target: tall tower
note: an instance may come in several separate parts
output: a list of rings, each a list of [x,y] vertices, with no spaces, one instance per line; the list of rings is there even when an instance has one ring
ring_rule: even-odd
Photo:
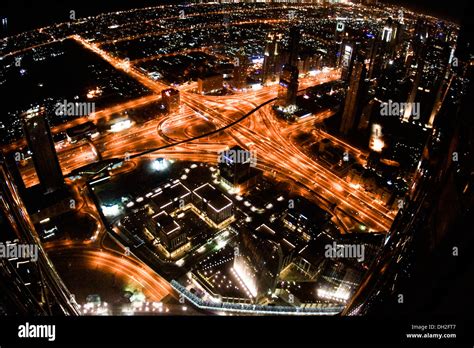
[[[337,22],[334,33],[334,42],[329,46],[328,51],[328,61],[327,63],[331,66],[338,66],[341,62],[341,48],[343,45],[344,38],[348,35],[346,31],[344,22]]]
[[[342,315],[378,315],[390,312],[397,318],[401,317],[405,318],[418,313],[434,313],[444,316],[460,317],[472,312],[472,301],[467,301],[465,296],[459,295],[473,293],[469,281],[474,270],[471,248],[474,242],[472,230],[464,228],[472,222],[472,209],[474,202],[474,192],[472,186],[472,176],[474,160],[474,120],[471,113],[474,108],[474,40],[472,36],[473,22],[466,14],[466,28],[461,26],[456,55],[459,59],[459,64],[465,67],[463,76],[456,76],[457,83],[462,84],[464,88],[452,88],[433,124],[433,130],[426,144],[408,195],[403,203],[385,240],[384,246],[370,268],[356,293],[344,310]],[[399,300],[399,294],[403,294],[403,305]],[[463,58],[462,51],[468,54]],[[464,38],[466,45],[462,48]]]
[[[161,95],[162,93],[162,102],[165,107],[166,111],[170,113],[174,113],[179,111],[180,103],[180,91],[172,88],[168,89],[162,90]]]
[[[296,100],[299,83],[298,78],[299,71],[296,67],[289,64],[285,64],[280,75],[280,79],[278,89],[278,99],[275,105],[281,106],[287,108],[291,106],[296,106]]]
[[[18,263],[18,258],[0,258],[0,306],[8,312],[17,315],[79,315],[79,311],[73,298],[57,273],[51,261],[42,246],[39,237],[21,198],[4,158],[0,154],[0,231],[1,229],[0,239],[2,243],[15,240],[19,243],[34,246],[37,250],[37,259]]]
[[[8,18],[3,16],[0,16],[0,24],[1,22],[0,31],[0,37],[4,37],[7,36],[8,22]]]
[[[353,129],[356,124],[356,118],[360,118],[360,114],[362,110],[362,101],[364,96],[366,72],[365,64],[356,60],[353,67],[344,107],[340,129],[340,132],[346,135]]]
[[[407,102],[408,106],[404,111],[403,119],[401,119],[405,122],[408,122],[410,120],[412,111],[412,106],[416,99],[418,91],[418,89],[420,85],[423,73],[424,65],[425,64],[423,60],[421,60],[418,64],[417,70],[415,74],[414,80],[409,93]]]
[[[299,47],[301,36],[301,32],[299,27],[294,26],[290,28],[289,43],[288,47],[289,53],[288,64],[289,64],[296,67],[298,59]]]
[[[429,35],[428,32],[428,27],[424,19],[418,18],[415,26],[413,39],[415,59],[419,59],[420,57],[421,51],[424,47],[424,45]]]
[[[381,71],[383,71],[393,60],[396,52],[397,46],[400,42],[402,35],[402,25],[391,18],[388,18],[381,29],[378,37],[372,40],[369,58],[369,65],[368,78],[370,79],[378,77]]]
[[[344,40],[341,44],[341,48],[339,54],[339,58],[338,65],[341,69],[341,80],[347,81],[351,75],[354,60],[356,55],[355,53],[356,47],[356,43],[348,40]]]
[[[296,108],[296,100],[299,83],[298,80],[299,71],[297,66],[299,45],[301,34],[299,27],[293,27],[290,29],[289,42],[288,61],[283,66],[281,71],[278,92],[278,98],[276,105],[286,108]]]
[[[238,52],[234,63],[233,80],[233,84],[235,88],[240,89],[244,88],[246,86],[247,78],[246,70],[247,68],[247,59],[245,55],[245,53],[242,45]]]
[[[21,115],[24,131],[29,148],[31,152],[36,172],[44,193],[49,193],[57,190],[63,187],[64,183],[63,176],[54,145],[49,126],[45,117],[45,111],[44,107],[37,107],[27,111]]]
[[[281,33],[268,33],[266,41],[266,45],[264,54],[263,71],[263,76],[262,83],[265,84],[276,81],[276,78],[279,72],[279,67],[281,62],[280,59],[281,53],[280,55],[282,35]]]
[[[450,62],[450,50],[447,44],[438,38],[428,38],[419,50],[418,55],[417,67],[408,99],[408,107],[405,111],[403,121],[407,122],[413,120],[417,120],[423,127],[432,128],[435,118],[439,112],[442,104],[453,80],[452,68]],[[412,103],[418,103],[423,106],[419,114],[416,118],[411,116],[411,109]]]

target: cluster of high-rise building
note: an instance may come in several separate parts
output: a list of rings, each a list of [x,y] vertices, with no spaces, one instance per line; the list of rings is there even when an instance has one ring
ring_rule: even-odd
[[[405,204],[399,213],[386,239],[384,247],[366,278],[384,268],[383,277],[363,284],[343,314],[350,315],[378,314],[388,310],[396,315],[409,315],[423,311],[442,311],[446,313],[459,313],[459,308],[467,304],[457,300],[456,295],[462,287],[450,286],[448,292],[440,291],[447,283],[458,284],[472,269],[461,255],[465,251],[464,246],[472,244],[472,233],[464,232],[463,224],[468,223],[473,200],[472,190],[468,181],[473,162],[472,133],[473,125],[472,110],[474,85],[472,38],[472,23],[464,22],[457,37],[455,50],[451,52],[449,41],[450,34],[441,22],[434,27],[419,18],[413,32],[413,46],[407,59],[410,63],[406,66],[412,85],[409,91],[409,100],[421,103],[422,109],[420,123],[431,131],[423,149]],[[411,122],[413,117],[408,113],[402,118],[406,122]],[[392,301],[394,294],[403,294],[400,301]],[[397,263],[391,262],[396,255]]]
[[[402,12],[398,16],[390,17],[380,25],[378,32],[364,32],[361,36],[350,32],[341,36],[336,28],[336,44],[339,48],[337,64],[342,70],[342,78],[347,81],[347,94],[342,110],[339,132],[343,135],[352,138],[370,136],[370,141],[366,143],[372,151],[382,152],[391,146],[399,146],[394,138],[402,135],[395,129],[404,127],[393,125],[407,123],[423,132],[431,128],[449,89],[452,85],[457,58],[452,55],[454,44],[452,29],[447,27],[441,21],[437,22],[420,17],[415,21],[404,19]],[[390,133],[390,141],[384,141],[383,134]],[[342,25],[342,32],[347,29]]]
[[[301,33],[300,28],[295,26],[290,29],[288,47],[284,50],[281,43],[283,34],[274,32],[268,34],[265,48],[262,79],[262,83],[267,84],[278,80],[279,85],[278,92],[278,98],[275,105],[286,110],[289,109],[295,110],[296,104],[296,99],[298,88],[299,69],[298,68],[299,48]]]

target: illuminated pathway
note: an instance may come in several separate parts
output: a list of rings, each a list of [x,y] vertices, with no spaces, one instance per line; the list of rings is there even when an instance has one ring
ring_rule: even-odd
[[[144,264],[130,257],[124,256],[112,251],[95,249],[88,249],[81,247],[70,247],[64,250],[55,248],[54,253],[55,257],[66,258],[72,262],[80,262],[81,266],[87,269],[97,269],[112,274],[116,274],[127,279],[133,283],[139,284],[147,297],[148,301],[160,301],[168,295],[175,294],[169,283],[150,268]]]

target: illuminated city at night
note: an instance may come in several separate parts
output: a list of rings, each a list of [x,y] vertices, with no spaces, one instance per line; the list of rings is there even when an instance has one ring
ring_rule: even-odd
[[[472,20],[460,0],[451,4],[371,0],[203,1],[109,1],[60,3],[48,0],[44,4],[8,3],[0,13],[0,176],[0,313],[7,343],[68,342],[76,327],[99,336],[102,324],[109,321],[116,331],[140,331],[143,324],[162,333],[182,325],[184,343],[208,342],[195,337],[208,329],[234,334],[249,327],[250,333],[235,342],[259,343],[254,338],[268,321],[279,334],[265,343],[307,335],[314,327],[330,343],[348,343],[357,334],[359,343],[387,339],[389,343],[464,343],[473,321],[459,326],[461,318],[473,312],[474,236],[472,232],[474,153],[474,54]],[[78,342],[136,342],[131,338],[103,338],[98,341],[91,336],[79,338]],[[41,8],[50,14],[34,15]]]

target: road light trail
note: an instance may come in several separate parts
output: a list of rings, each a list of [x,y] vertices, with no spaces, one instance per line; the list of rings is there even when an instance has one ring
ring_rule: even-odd
[[[393,219],[388,213],[388,209],[379,204],[373,203],[371,198],[364,192],[360,192],[350,186],[343,180],[326,168],[312,160],[293,144],[282,136],[280,128],[276,129],[274,118],[269,110],[263,108],[273,100],[267,100],[262,105],[263,98],[275,95],[277,88],[277,84],[272,86],[265,87],[261,91],[249,95],[255,98],[247,105],[240,105],[242,111],[237,110],[231,105],[235,103],[235,97],[227,96],[216,98],[196,98],[196,95],[182,90],[181,95],[182,103],[221,127],[216,130],[193,138],[144,151],[140,154],[145,155],[166,148],[192,141],[219,134],[232,128],[231,135],[237,143],[243,144],[254,143],[257,150],[273,160],[276,168],[293,168],[293,179],[297,179],[309,186],[318,185],[326,190],[329,196],[336,200],[333,204],[340,204],[339,208],[343,210],[347,207],[352,207],[359,210],[362,216],[366,217],[370,226],[378,226],[378,230],[388,230]],[[169,86],[153,80],[130,64],[130,62],[113,57],[98,46],[83,39],[75,34],[73,38],[85,47],[99,55],[117,69],[124,72],[157,94]],[[331,71],[326,74],[321,74],[315,77],[302,79],[304,87],[337,79],[339,73]],[[251,128],[241,123],[252,115],[264,121],[266,128],[257,121],[250,124],[255,125]],[[126,149],[126,143],[112,151],[115,155]],[[261,104],[257,108],[251,108],[260,102]],[[249,108],[249,112],[243,113]],[[326,188],[330,184],[330,189]]]

